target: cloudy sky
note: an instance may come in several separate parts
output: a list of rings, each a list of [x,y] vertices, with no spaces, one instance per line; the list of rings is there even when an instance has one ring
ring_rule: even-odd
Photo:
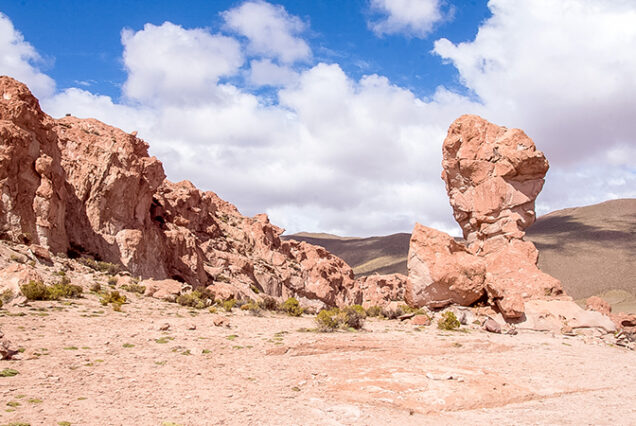
[[[411,231],[415,222],[457,233],[441,177],[441,145],[450,122],[463,113],[477,113],[497,124],[524,129],[552,163],[546,184],[537,202],[538,213],[636,195],[636,2],[627,0],[500,0],[464,2],[445,0],[188,1],[69,1],[47,2],[25,0],[0,4],[0,72],[29,84],[45,111],[56,118],[70,112],[77,117],[94,117],[137,134],[151,144],[150,152],[162,160],[170,180],[188,179],[203,189],[215,191],[248,215],[264,212],[289,232],[310,231],[365,236]]]

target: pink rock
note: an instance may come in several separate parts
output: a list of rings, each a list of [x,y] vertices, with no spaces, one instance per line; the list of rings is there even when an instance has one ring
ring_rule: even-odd
[[[417,223],[411,237],[408,261],[408,279],[406,286],[405,299],[409,305],[416,307],[427,306],[433,308],[440,308],[453,303],[467,306],[475,302],[483,296],[486,283],[486,269],[484,261],[480,258],[471,254],[463,244],[458,243],[449,235]]]
[[[495,320],[489,317],[488,317],[484,323],[483,325],[483,329],[489,332],[494,333],[501,333],[502,329],[501,325]]]
[[[601,313],[605,315],[610,315],[612,309],[609,303],[600,297],[596,296],[591,296],[586,301],[586,309],[596,311]]]
[[[139,284],[146,287],[145,288],[144,296],[146,296],[174,302],[181,293],[183,285],[183,283],[171,279],[157,280],[149,279],[140,282]]]
[[[440,307],[450,303],[468,305],[480,298],[484,290],[506,319],[517,319],[523,317],[525,300],[547,298],[565,298],[561,282],[537,269],[538,252],[532,243],[523,240],[524,230],[535,221],[534,202],[543,185],[548,163],[543,154],[535,148],[533,141],[520,130],[497,126],[475,115],[464,115],[451,124],[443,146],[443,170],[442,174],[455,218],[462,228],[466,244],[457,243],[448,235],[416,225],[409,248],[409,280],[407,286],[406,301],[414,306]]]
[[[18,264],[12,264],[1,270],[0,271],[0,293],[4,294],[9,300],[4,303],[10,306],[17,305],[26,302],[26,298],[22,295],[21,286],[27,284],[32,281],[42,281],[42,278],[38,272],[32,267],[28,265]]]
[[[421,326],[429,326],[431,323],[431,319],[426,315],[416,315],[411,319],[411,323],[412,325]]]
[[[400,301],[404,300],[404,296],[407,278],[405,275],[397,274],[378,275],[378,274],[358,278],[357,281],[358,288],[362,295],[362,306],[366,309],[373,306],[385,307],[392,301]]]

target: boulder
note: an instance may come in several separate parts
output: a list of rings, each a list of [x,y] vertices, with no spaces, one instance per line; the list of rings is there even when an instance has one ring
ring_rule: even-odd
[[[488,332],[500,334],[502,332],[502,328],[500,324],[495,320],[492,318],[488,317],[484,322],[482,326],[484,330],[488,331]]]
[[[13,306],[22,304],[26,302],[26,298],[22,295],[21,286],[27,284],[31,281],[43,281],[41,276],[32,266],[21,264],[11,264],[0,271],[0,295],[3,299],[3,303],[7,306]]]
[[[593,296],[586,299],[586,309],[599,312],[605,315],[609,315],[611,312],[611,307],[609,303],[600,297],[596,296]]]
[[[181,294],[184,284],[178,281],[170,279],[159,280],[147,279],[149,280],[144,280],[139,283],[140,285],[145,286],[144,296],[146,296],[164,300],[174,302],[179,295]]]
[[[417,223],[410,239],[410,246],[407,264],[408,270],[408,279],[406,284],[405,299],[410,306],[417,307],[426,306],[432,308],[441,308],[453,303],[467,306],[477,301],[483,296],[487,280],[485,263],[482,259],[470,253],[463,244],[456,242],[450,235],[422,225]]]
[[[395,274],[380,275],[378,274],[362,277],[357,279],[358,290],[362,295],[362,306],[366,309],[374,306],[385,307],[392,301],[400,301],[404,300],[404,296],[407,278],[406,276],[397,273]]]
[[[526,329],[538,331],[544,331],[561,332],[565,327],[573,330],[585,328],[594,328],[606,333],[612,333],[616,331],[616,327],[610,318],[598,312],[585,310],[572,301],[562,300],[530,300],[525,302],[525,313],[522,319],[515,324],[518,329]]]
[[[431,320],[429,316],[425,315],[414,315],[410,322],[412,325],[419,326],[428,326],[431,324]]]

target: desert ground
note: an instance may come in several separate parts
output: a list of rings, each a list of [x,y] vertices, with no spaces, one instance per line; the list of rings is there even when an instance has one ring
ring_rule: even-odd
[[[636,353],[598,338],[582,335],[571,336],[522,331],[515,335],[488,333],[470,324],[459,331],[441,331],[434,325],[420,327],[397,320],[368,319],[361,331],[316,332],[313,316],[295,318],[265,311],[260,317],[235,309],[230,313],[214,314],[130,293],[121,313],[100,305],[97,295],[87,293],[84,298],[59,301],[38,301],[0,311],[2,332],[24,350],[16,361],[2,361],[0,367],[18,370],[18,375],[0,378],[0,424],[63,425],[110,425],[297,424],[333,425],[346,424],[534,424],[636,424]],[[230,327],[213,325],[220,315],[227,317]]]

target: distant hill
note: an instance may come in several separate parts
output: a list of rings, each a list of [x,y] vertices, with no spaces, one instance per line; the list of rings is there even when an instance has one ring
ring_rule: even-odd
[[[538,218],[535,224],[527,230],[527,238],[536,245],[540,253],[539,268],[561,280],[568,294],[576,299],[580,299],[599,294],[604,296],[617,308],[636,312],[636,199],[620,199],[589,206],[559,210]],[[285,237],[304,241],[324,247],[347,262],[358,276],[399,272],[405,274],[410,234],[402,233],[381,237],[358,238],[321,234],[302,233]]]
[[[397,272],[407,274],[406,262],[410,237],[409,233],[400,233],[387,236],[362,238],[348,237],[341,237],[329,234],[300,233],[281,237],[285,239],[294,239],[321,246],[344,260],[352,267],[356,276],[370,275],[375,273],[384,274]]]

